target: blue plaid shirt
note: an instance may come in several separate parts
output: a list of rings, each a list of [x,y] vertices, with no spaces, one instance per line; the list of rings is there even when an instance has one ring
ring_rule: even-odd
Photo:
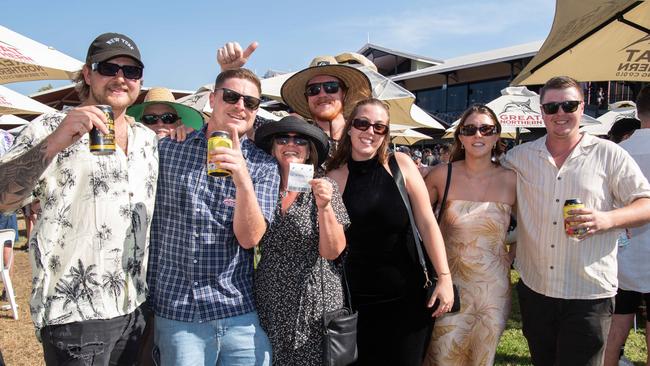
[[[150,294],[150,300],[156,315],[170,319],[190,322],[196,319],[203,321],[225,318],[246,313],[255,310],[252,293],[253,251],[244,249],[238,244],[233,231],[234,207],[236,189],[231,177],[211,177],[206,173],[207,140],[204,127],[200,130],[192,132],[183,143],[162,138],[159,145],[159,157],[160,167],[156,200],[151,231],[150,258],[147,277]],[[273,158],[255,146],[251,140],[244,138],[241,142],[241,147],[256,193],[260,207],[268,224],[272,221],[274,208],[277,201],[280,181],[277,164]]]

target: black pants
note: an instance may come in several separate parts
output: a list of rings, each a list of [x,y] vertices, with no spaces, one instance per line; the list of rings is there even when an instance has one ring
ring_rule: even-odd
[[[434,322],[425,306],[424,296],[419,293],[401,299],[377,303],[364,303],[360,301],[356,302],[359,313],[357,332],[358,360],[352,365],[359,366],[393,365],[404,366],[421,366],[430,337]],[[353,299],[357,299],[353,294]]]
[[[59,325],[47,326],[40,330],[46,365],[51,366],[63,365],[68,366],[81,366],[136,365],[139,352],[141,337],[145,327],[145,321],[148,310],[147,304],[143,304],[133,312],[127,315],[105,320],[89,320]]]
[[[534,291],[528,287],[520,280],[517,286],[523,325],[523,333],[528,342],[533,363],[537,366],[561,366],[602,365],[605,345],[609,331],[614,305],[613,298],[589,300],[575,300],[554,298],[545,296]]]

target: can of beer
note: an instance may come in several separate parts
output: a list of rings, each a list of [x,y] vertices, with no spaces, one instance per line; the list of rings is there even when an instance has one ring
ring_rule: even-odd
[[[224,131],[214,131],[208,140],[207,153],[207,174],[214,177],[222,177],[229,176],[231,173],[227,170],[220,168],[218,162],[211,161],[210,152],[214,149],[218,147],[223,147],[232,148],[232,141],[228,132]]]
[[[108,105],[96,105],[96,107],[102,111],[106,117],[106,125],[109,131],[109,134],[103,134],[100,130],[93,126],[89,133],[89,138],[90,152],[96,155],[109,155],[115,153],[115,141],[114,118],[112,107]]]
[[[566,220],[570,216],[568,212],[575,209],[581,209],[585,207],[581,200],[577,198],[567,199],[564,204],[563,208],[563,212],[565,229],[566,234],[573,239],[578,237],[586,233],[587,229],[585,228],[574,230],[570,226]]]

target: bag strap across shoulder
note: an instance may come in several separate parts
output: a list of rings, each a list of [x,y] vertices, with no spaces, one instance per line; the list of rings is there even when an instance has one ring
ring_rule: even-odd
[[[443,214],[447,199],[449,189],[451,180],[452,170],[452,164],[450,161],[448,164],[447,175],[444,193],[442,199],[437,217],[439,223],[442,218],[442,214]]]
[[[403,175],[400,169],[394,154],[392,154],[389,159],[389,166],[395,182],[405,205],[408,213],[417,252],[418,256],[418,260],[424,273],[425,279],[424,288],[428,288],[433,284],[429,277],[429,275],[421,245],[422,241],[420,234],[416,226],[412,211],[409,197],[406,189]]]

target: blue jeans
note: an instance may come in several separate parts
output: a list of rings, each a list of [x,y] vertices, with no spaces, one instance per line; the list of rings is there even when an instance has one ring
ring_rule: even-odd
[[[196,319],[192,322],[177,321],[155,316],[155,342],[160,351],[161,366],[175,365],[174,366],[186,365],[190,366],[213,365],[233,366],[240,365],[244,366],[257,365],[269,366],[271,362],[271,347],[269,339],[259,323],[257,311],[241,315],[199,323]]]
[[[6,215],[0,213],[0,229],[14,229],[15,231],[15,238],[14,242],[17,242],[19,239],[18,227],[17,222],[17,217],[15,213],[10,214]]]

